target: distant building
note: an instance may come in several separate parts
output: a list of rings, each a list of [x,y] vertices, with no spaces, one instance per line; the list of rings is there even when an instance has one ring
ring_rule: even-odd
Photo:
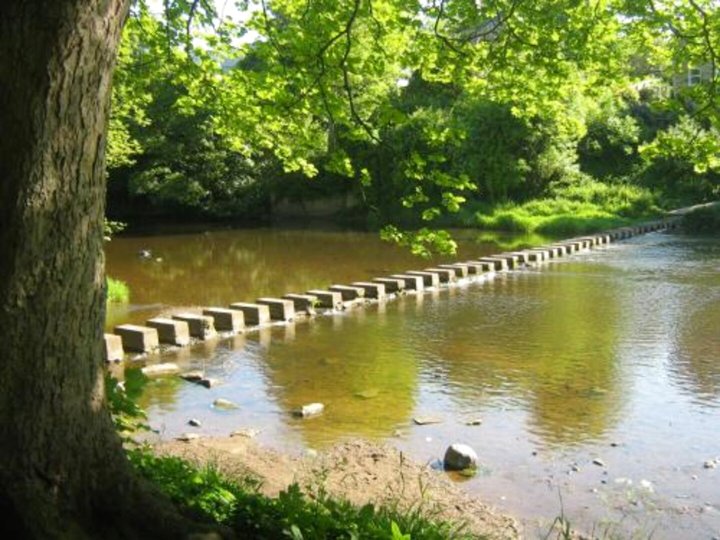
[[[678,91],[684,88],[691,87],[703,83],[710,82],[717,73],[713,73],[713,66],[710,62],[697,67],[687,66],[672,77],[672,83],[673,91]]]

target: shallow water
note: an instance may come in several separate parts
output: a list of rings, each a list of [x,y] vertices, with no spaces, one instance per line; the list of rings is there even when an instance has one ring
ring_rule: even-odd
[[[358,437],[390,442],[422,462],[440,458],[449,442],[464,442],[476,448],[482,463],[480,474],[463,482],[466,489],[526,522],[529,537],[539,536],[562,510],[575,526],[605,534],[660,538],[708,538],[720,535],[720,469],[704,469],[703,462],[720,456],[720,240],[653,233],[588,253],[458,287],[403,298],[382,304],[203,344],[163,356],[163,361],[176,361],[187,367],[201,367],[223,384],[208,390],[173,378],[153,380],[140,390],[139,403],[148,409],[151,423],[167,438],[192,429],[185,424],[190,417],[202,420],[201,433],[223,435],[240,428],[258,428],[260,443],[290,450],[325,447],[344,439]],[[413,261],[380,261],[384,254],[373,252],[377,264],[341,262],[337,274],[327,258],[318,268],[326,282],[370,277],[361,273],[423,265]],[[325,414],[302,421],[291,417],[292,409],[315,400],[327,404]],[[240,408],[230,411],[213,410],[210,403],[219,396],[235,401]],[[412,419],[425,414],[441,418],[440,424],[416,426]],[[262,284],[249,298],[272,292]],[[292,277],[294,268],[287,264],[283,272]],[[315,250],[319,257],[329,257],[323,249]],[[215,279],[234,274],[229,269]],[[465,424],[481,418],[481,425]]]

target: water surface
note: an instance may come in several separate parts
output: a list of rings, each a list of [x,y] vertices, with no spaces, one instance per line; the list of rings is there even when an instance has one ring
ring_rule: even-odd
[[[468,491],[526,521],[531,538],[562,510],[576,526],[622,537],[709,538],[720,535],[720,469],[704,469],[703,462],[720,456],[720,240],[654,233],[536,268],[508,273],[463,286],[406,297],[387,303],[202,344],[162,357],[221,379],[223,384],[209,390],[174,379],[154,380],[143,387],[139,403],[149,411],[151,423],[167,438],[190,429],[185,422],[192,417],[203,421],[202,433],[224,435],[241,428],[258,428],[260,443],[287,450],[320,449],[349,438],[361,437],[392,443],[422,462],[438,459],[450,442],[463,442],[475,447],[483,464],[479,475],[463,482]],[[321,260],[307,281],[323,276],[328,282],[369,277],[363,274],[408,267],[412,260],[386,260],[384,252],[370,251],[370,258],[354,265],[339,256],[335,271],[330,244],[314,252]],[[326,413],[316,419],[298,420],[291,416],[292,409],[314,400],[326,403]],[[278,271],[270,258],[252,258],[247,263],[292,281],[296,273],[291,263]],[[220,412],[210,406],[220,396],[237,402],[238,410]],[[421,415],[439,416],[440,424],[416,426],[411,419]],[[256,297],[274,290],[272,284],[258,277]],[[219,269],[208,285],[237,274],[229,268]],[[194,291],[182,291],[192,304]],[[466,425],[479,418],[481,425]]]

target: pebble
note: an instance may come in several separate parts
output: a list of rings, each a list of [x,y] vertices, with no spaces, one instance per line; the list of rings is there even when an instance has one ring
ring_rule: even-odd
[[[195,427],[201,427],[201,423],[200,420],[192,418],[188,421],[188,425]]]
[[[220,409],[234,409],[239,407],[236,404],[229,400],[222,398],[218,398],[213,401],[213,407]]]
[[[176,438],[178,441],[189,442],[200,438],[200,435],[193,433],[185,433],[180,435]]]
[[[482,424],[483,420],[479,418],[475,419],[473,419],[468,421],[467,420],[465,424],[469,426],[477,426]]]
[[[705,461],[703,465],[705,469],[715,469],[717,466],[717,464],[716,460],[711,460],[713,459]]]
[[[202,378],[201,380],[197,381],[198,384],[205,387],[205,388],[209,388],[217,386],[218,382],[218,380],[217,379],[209,378]]]
[[[601,467],[605,467],[606,466],[605,462],[602,459],[598,458],[594,458],[592,462],[593,464]]]
[[[574,464],[571,466],[571,470],[574,472],[578,472],[580,471],[580,467],[576,464]]]

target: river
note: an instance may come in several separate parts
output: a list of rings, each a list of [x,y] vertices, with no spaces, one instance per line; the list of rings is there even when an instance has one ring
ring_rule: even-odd
[[[168,438],[187,431],[189,417],[202,421],[201,434],[226,435],[239,428],[257,428],[259,443],[290,451],[321,449],[345,439],[360,437],[391,443],[423,462],[441,458],[449,442],[464,442],[476,449],[483,464],[477,477],[457,480],[471,493],[524,521],[529,537],[540,536],[554,517],[563,512],[575,526],[605,536],[709,539],[720,536],[720,240],[654,232],[565,259],[463,285],[226,339],[213,340],[163,355],[164,360],[203,370],[223,383],[209,390],[174,378],[154,379],[137,390],[139,402],[149,413],[150,423]],[[107,246],[107,273],[130,284],[132,304],[109,312],[108,323],[141,321],[172,306],[219,305],[357,280],[429,265],[367,233],[332,231],[230,231],[118,237]],[[463,233],[460,259],[527,245],[540,240]],[[314,401],[326,403],[325,414],[301,421],[290,414],[295,407]],[[228,412],[211,408],[212,401],[220,397],[233,400],[240,408]],[[436,416],[441,423],[416,426],[413,417]],[[152,259],[137,258],[139,248],[152,250]],[[717,468],[705,468],[704,463],[717,459]]]

